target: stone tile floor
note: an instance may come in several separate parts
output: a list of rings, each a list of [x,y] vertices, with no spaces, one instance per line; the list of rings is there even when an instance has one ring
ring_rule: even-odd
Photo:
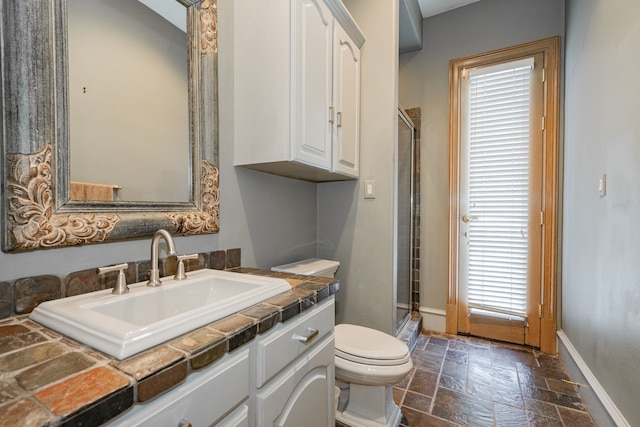
[[[569,378],[559,358],[542,353],[531,348],[467,337],[428,333],[420,335],[412,354],[414,368],[404,380],[393,388],[394,398],[404,414],[401,426],[419,427],[428,426],[473,426],[556,427],[596,427],[586,409]]]

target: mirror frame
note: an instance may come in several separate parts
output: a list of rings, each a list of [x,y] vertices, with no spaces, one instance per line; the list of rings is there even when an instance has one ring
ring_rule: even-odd
[[[187,8],[187,27],[189,50],[189,82],[191,170],[191,197],[189,202],[99,202],[71,201],[69,197],[69,140],[67,36],[67,0],[1,0],[2,64],[2,164],[3,252],[14,252],[98,243],[151,236],[157,229],[164,228],[176,236],[219,232],[218,112],[217,59],[217,5],[215,0],[176,0]]]

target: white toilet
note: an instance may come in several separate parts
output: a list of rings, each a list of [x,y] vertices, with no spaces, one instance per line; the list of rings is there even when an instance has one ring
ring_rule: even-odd
[[[400,381],[409,373],[413,366],[408,348],[406,344],[392,336],[370,328],[348,324],[340,324],[335,326],[335,367],[336,385],[341,389],[339,402],[336,413],[336,420],[353,427],[385,426],[394,427],[398,425],[402,416],[400,410],[394,402],[392,395],[392,386]],[[336,261],[313,258],[274,267],[273,271],[329,277],[333,278],[340,264]]]

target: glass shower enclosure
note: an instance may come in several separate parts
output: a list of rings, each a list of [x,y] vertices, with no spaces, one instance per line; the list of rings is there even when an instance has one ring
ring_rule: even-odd
[[[398,108],[398,134],[396,139],[395,156],[395,175],[396,179],[395,188],[395,271],[396,293],[395,303],[396,311],[395,333],[397,336],[411,316],[412,302],[412,287],[414,267],[414,186],[415,166],[414,159],[415,129],[414,124],[402,108]]]

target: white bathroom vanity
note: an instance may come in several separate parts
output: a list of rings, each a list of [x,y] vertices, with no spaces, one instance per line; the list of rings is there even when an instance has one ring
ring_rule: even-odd
[[[258,336],[251,342],[226,355],[219,361],[199,372],[192,373],[183,384],[147,403],[138,404],[109,422],[107,426],[195,426],[287,426],[296,427],[308,425],[311,419],[314,426],[334,426],[334,295],[286,322],[279,324],[264,334]]]

